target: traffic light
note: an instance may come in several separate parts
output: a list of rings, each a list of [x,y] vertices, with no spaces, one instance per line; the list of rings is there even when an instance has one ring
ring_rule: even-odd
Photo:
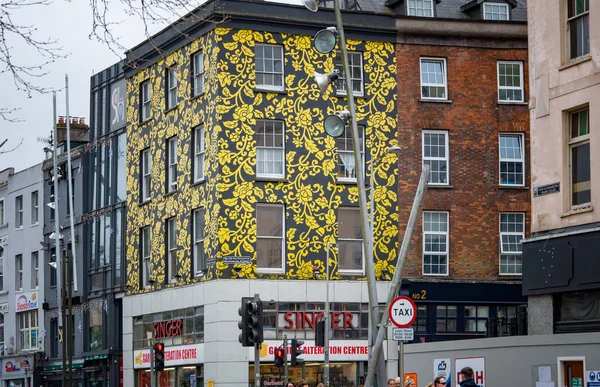
[[[239,336],[239,340],[243,347],[250,347],[263,342],[263,306],[260,300],[256,301],[251,297],[242,297],[241,307],[237,310],[242,319],[238,322],[238,326],[241,330],[241,334]]]
[[[282,367],[284,366],[285,358],[285,352],[283,348],[279,347],[275,350],[274,355],[274,365],[277,367]]]
[[[165,360],[164,349],[164,344],[162,343],[158,343],[154,344],[154,367],[156,372],[161,371],[163,370],[165,366],[164,362]]]
[[[299,359],[298,356],[302,355],[305,351],[299,348],[300,347],[304,344],[304,341],[298,340],[294,337],[291,341],[291,366],[293,367],[300,364],[304,363],[304,359]]]
[[[322,319],[316,323],[315,336],[315,345],[320,347],[324,347],[325,345],[325,321]]]

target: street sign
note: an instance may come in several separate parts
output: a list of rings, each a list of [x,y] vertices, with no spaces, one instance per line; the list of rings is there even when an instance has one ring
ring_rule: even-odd
[[[401,328],[407,328],[413,323],[416,318],[416,306],[414,302],[408,297],[404,296],[399,296],[393,300],[390,306],[388,311],[390,320],[396,327]]]
[[[587,376],[586,385],[588,387],[600,387],[600,371],[588,371],[586,372]]]
[[[410,341],[414,340],[414,329],[412,328],[393,328],[392,331],[393,340],[396,341]]]

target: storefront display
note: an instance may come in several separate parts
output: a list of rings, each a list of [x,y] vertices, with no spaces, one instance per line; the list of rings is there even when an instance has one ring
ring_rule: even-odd
[[[162,371],[158,372],[158,380],[157,387],[199,387],[203,386],[203,365],[198,366],[171,367],[166,368]],[[150,370],[139,370],[136,381],[138,387],[151,387],[151,374]]]

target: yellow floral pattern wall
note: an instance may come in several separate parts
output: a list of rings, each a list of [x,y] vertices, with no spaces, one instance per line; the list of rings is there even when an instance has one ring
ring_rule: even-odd
[[[151,262],[155,290],[167,286],[165,279],[166,246],[165,221],[175,215],[177,222],[177,272],[185,283],[219,277],[311,279],[324,278],[327,242],[336,242],[338,232],[338,207],[359,205],[357,184],[341,184],[337,179],[338,150],[334,139],[326,135],[322,123],[326,116],[347,109],[347,99],[337,97],[333,88],[321,95],[314,80],[314,71],[327,73],[334,69],[335,52],[322,55],[312,47],[312,37],[260,31],[240,30],[218,27],[206,35],[129,78],[127,82],[128,151],[127,156],[128,173],[127,272],[131,293],[145,291],[140,285],[140,227],[151,226]],[[398,245],[397,212],[397,157],[385,151],[396,143],[397,118],[396,101],[396,65],[394,45],[390,43],[348,40],[348,50],[362,53],[363,63],[364,97],[356,98],[357,122],[365,127],[366,170],[371,159],[375,158],[375,265],[377,278],[384,279],[393,274]],[[256,203],[276,203],[285,205],[284,269],[281,274],[259,274],[256,268]],[[256,177],[256,147],[255,133],[257,120],[282,120],[285,130],[285,178],[278,181],[262,181]],[[259,91],[256,87],[255,50],[257,43],[283,46],[284,66],[284,92]],[[207,275],[195,279],[192,270],[191,214],[193,209],[206,208],[205,251],[210,263]],[[192,184],[192,130],[201,123],[206,129],[206,181],[200,184]],[[166,141],[174,135],[178,135],[178,191],[165,195]],[[190,98],[190,56],[199,50],[204,52],[206,92],[198,98]],[[152,157],[151,201],[140,205],[140,151],[150,148]],[[165,112],[165,69],[178,64],[179,102],[175,109]],[[140,83],[149,79],[152,91],[150,120],[140,125],[139,98]],[[251,264],[226,265],[222,257],[251,257]],[[332,278],[363,278],[341,276],[337,269],[337,256],[334,249],[330,269]]]

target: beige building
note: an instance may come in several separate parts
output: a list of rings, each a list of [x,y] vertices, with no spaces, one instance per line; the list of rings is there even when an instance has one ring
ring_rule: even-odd
[[[600,16],[600,0],[528,0],[529,59],[530,67],[531,171],[532,196],[531,237],[523,243],[523,293],[529,297],[529,334],[543,334],[600,331],[600,194]]]

